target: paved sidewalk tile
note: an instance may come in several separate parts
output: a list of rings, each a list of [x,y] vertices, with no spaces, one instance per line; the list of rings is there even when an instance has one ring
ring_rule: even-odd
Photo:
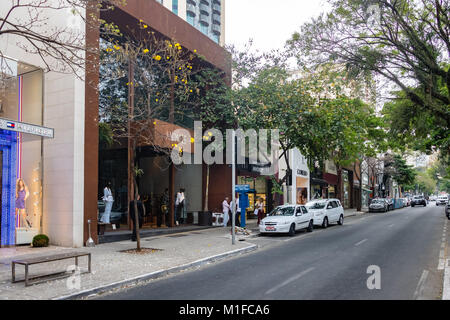
[[[57,247],[39,248],[20,247],[16,248],[0,248],[0,300],[13,299],[51,299],[74,294],[78,292],[107,285],[151,273],[189,264],[207,258],[231,252],[236,250],[254,247],[252,243],[237,241],[235,245],[231,245],[230,234],[231,228],[227,228],[218,228],[142,239],[140,247],[161,249],[150,254],[140,255],[120,252],[120,251],[135,248],[137,243],[129,241],[102,244],[92,248],[77,248],[79,249]],[[81,275],[79,284],[71,278],[60,279],[25,287],[23,282],[11,284],[11,263],[12,259],[44,255],[42,254],[60,253],[67,251],[80,251],[91,252],[92,258],[92,273]],[[61,261],[30,266],[30,276],[37,275],[49,272],[65,271],[69,267],[74,264],[73,260]],[[19,279],[24,276],[23,266],[18,265],[15,270]],[[79,263],[83,270],[87,267],[87,257],[79,259]]]

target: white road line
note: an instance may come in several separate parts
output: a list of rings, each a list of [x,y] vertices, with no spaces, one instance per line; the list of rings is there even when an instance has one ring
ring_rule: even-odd
[[[282,283],[268,290],[265,294],[267,295],[272,293],[287,285],[296,280],[307,274],[315,269],[314,266],[303,271],[297,275],[292,277],[288,279]]]
[[[424,270],[419,281],[415,291],[413,299],[415,300],[419,299],[422,295],[424,287],[424,285],[428,276],[429,272],[428,270]]]
[[[369,239],[365,239],[363,240],[362,240],[355,244],[355,246],[358,246],[367,241]]]
[[[444,280],[443,289],[442,300],[450,300],[450,268],[449,263],[450,265],[450,260],[447,260],[447,261],[444,273]]]

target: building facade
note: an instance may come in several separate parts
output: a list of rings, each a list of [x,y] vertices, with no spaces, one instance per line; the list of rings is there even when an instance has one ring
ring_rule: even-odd
[[[99,80],[99,50],[89,50],[86,54],[86,63],[78,75],[70,72],[47,71],[47,62],[51,67],[61,65],[59,61],[48,59],[44,62],[38,54],[33,54],[18,45],[22,39],[12,35],[2,35],[0,46],[0,70],[2,77],[0,96],[0,141],[1,181],[1,205],[0,234],[1,246],[12,246],[22,243],[23,236],[30,243],[30,235],[22,232],[44,233],[49,236],[51,244],[69,247],[81,247],[91,235],[97,242],[98,201],[103,196],[98,192],[99,180],[99,99],[97,87]],[[205,58],[205,62],[230,74],[230,65],[226,51],[200,31],[155,1],[127,0],[126,5],[117,7],[113,10],[97,12],[100,18],[108,22],[115,22],[121,30],[126,30],[127,26],[136,25],[141,21],[164,38],[177,40],[183,48],[192,52],[196,51]],[[100,29],[90,22],[92,12],[80,12],[88,19],[86,24],[81,20],[74,24],[72,10],[48,10],[47,22],[34,31],[45,35],[49,30],[72,28],[83,39],[86,48],[99,49]],[[1,6],[0,16],[5,16],[8,6]],[[93,233],[89,236],[88,227],[89,219]],[[200,199],[197,199],[193,206],[200,207]],[[198,175],[202,168],[195,168]]]
[[[183,19],[206,35],[211,39],[222,46],[225,44],[225,0],[155,0]]]

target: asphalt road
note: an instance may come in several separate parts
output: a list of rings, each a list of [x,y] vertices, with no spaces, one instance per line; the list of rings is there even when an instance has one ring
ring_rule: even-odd
[[[252,253],[190,271],[110,294],[100,295],[97,299],[130,299],[201,300],[282,299],[295,300],[318,299],[440,299],[442,287],[442,271],[438,270],[442,233],[446,218],[442,206],[436,207],[433,202],[426,207],[406,208],[385,213],[367,214],[360,217],[348,218],[342,226],[331,226],[327,229],[316,228],[313,233],[301,232],[293,238],[284,238],[290,241],[279,241],[280,237],[273,237],[277,244],[273,246],[269,246]],[[369,290],[367,284],[368,279],[373,273],[368,273],[369,266],[380,267],[380,289]]]

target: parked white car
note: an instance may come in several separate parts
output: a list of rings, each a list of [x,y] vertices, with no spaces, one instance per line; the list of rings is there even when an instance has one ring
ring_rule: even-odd
[[[446,205],[448,203],[449,199],[448,195],[441,195],[440,197],[439,195],[436,201],[436,206],[442,205]]]
[[[313,214],[314,225],[318,225],[327,228],[330,223],[337,223],[340,225],[342,225],[344,221],[344,210],[339,200],[337,199],[323,199],[321,200],[317,200],[311,201],[306,204],[306,208]]]
[[[262,220],[259,226],[260,234],[279,233],[287,233],[291,236],[293,236],[297,230],[305,229],[309,232],[313,232],[313,215],[302,205],[284,205],[275,208],[269,215]]]

